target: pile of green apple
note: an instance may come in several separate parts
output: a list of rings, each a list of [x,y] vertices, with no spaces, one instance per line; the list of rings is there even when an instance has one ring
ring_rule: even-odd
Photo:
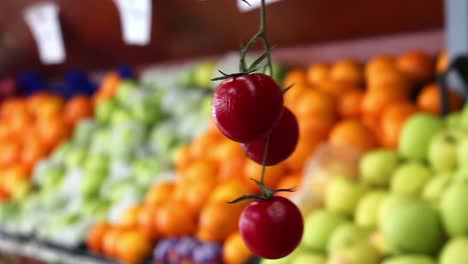
[[[398,150],[378,149],[364,154],[359,161],[359,177],[337,176],[328,179],[321,197],[321,207],[305,215],[305,230],[302,243],[294,253],[284,259],[274,260],[263,260],[263,264],[419,264],[468,264],[468,105],[464,110],[442,118],[423,113],[415,114],[404,125],[400,139]]]
[[[58,147],[48,159],[41,161],[34,171],[33,178],[37,192],[1,205],[0,210],[0,227],[16,234],[35,235],[42,239],[73,247],[79,245],[83,240],[90,226],[100,220],[117,221],[122,211],[134,204],[141,202],[148,188],[156,181],[173,176],[172,167],[172,159],[178,147],[188,142],[207,128],[209,122],[211,94],[204,89],[194,87],[190,89],[179,85],[181,73],[178,69],[148,71],[143,74],[140,82],[125,80],[120,83],[115,97],[98,105],[96,109],[94,118],[80,122],[74,132],[71,140]]]

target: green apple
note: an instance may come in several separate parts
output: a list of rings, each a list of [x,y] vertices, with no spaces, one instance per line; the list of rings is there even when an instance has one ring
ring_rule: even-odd
[[[402,129],[399,144],[399,152],[402,157],[410,160],[421,161],[425,161],[428,151],[429,145],[433,135],[444,128],[444,123],[439,117],[426,113],[419,113],[410,117],[408,121],[406,121]]]
[[[465,164],[468,159],[468,136],[465,137],[464,137],[458,142],[457,155],[457,160],[459,165],[461,165]]]
[[[375,228],[378,223],[378,212],[381,205],[384,199],[387,195],[386,191],[376,190],[367,193],[363,197],[359,202],[356,210],[355,217],[355,221],[357,225],[368,228]]]
[[[446,116],[444,120],[447,127],[449,128],[460,129],[461,113],[459,112],[452,112]]]
[[[106,173],[107,172],[109,167],[110,161],[109,155],[102,153],[90,153],[87,157],[84,166],[85,171],[98,171],[102,173]]]
[[[162,160],[155,157],[148,157],[135,160],[132,165],[132,170],[134,177],[139,184],[143,186],[148,186],[152,184],[156,179],[158,174],[163,171],[164,167]]]
[[[442,226],[438,212],[434,209],[425,201],[417,199],[408,199],[400,202],[393,205],[384,219],[382,223],[382,231],[391,248],[397,252],[413,254],[434,254],[442,242]]]
[[[82,180],[80,184],[80,190],[83,196],[88,198],[94,196],[98,195],[102,184],[105,180],[107,177],[107,171],[95,170],[86,170],[84,173]]]
[[[451,239],[444,247],[441,252],[439,262],[441,264],[468,263],[468,237],[457,237]]]
[[[303,248],[305,247],[299,246],[293,252],[287,256],[279,259],[262,259],[260,262],[260,264],[289,264],[298,256],[305,254],[309,254],[310,253]]]
[[[464,235],[468,235],[468,180],[463,182],[456,182],[449,187],[446,191],[442,197],[440,205],[440,209],[442,216],[443,222],[446,230],[449,234],[453,236]]]
[[[164,116],[163,112],[159,103],[151,97],[147,97],[142,100],[138,103],[136,103],[130,106],[132,114],[136,121],[140,122],[142,124],[147,127],[150,127],[160,121]]]
[[[47,169],[41,174],[40,182],[40,186],[43,188],[55,188],[59,186],[62,182],[65,174],[65,168],[62,166],[52,166]]]
[[[306,217],[305,221],[305,225],[303,238],[302,242],[305,247],[321,252],[325,252],[327,245],[332,234],[335,229],[342,224],[346,222],[346,219],[341,215],[323,210],[319,210]]]
[[[353,215],[357,205],[362,196],[366,193],[367,187],[361,182],[353,180],[348,178],[342,177],[333,177],[328,184],[325,196],[325,205],[328,210],[338,213],[351,216]]]
[[[412,196],[416,197],[420,195],[423,189],[427,182],[431,179],[432,175],[432,171],[427,167],[417,162],[408,162],[408,163],[401,165],[395,172],[392,178],[391,183],[391,191],[395,193],[404,195],[408,196]]]
[[[382,227],[383,220],[387,218],[390,213],[391,209],[397,204],[398,204],[403,201],[410,199],[409,197],[399,194],[393,193],[389,193],[389,194],[385,196],[381,202],[380,207],[378,210],[378,216],[377,214],[378,220],[378,225],[381,229]]]
[[[178,77],[178,83],[182,86],[188,88],[194,87],[195,85],[194,74],[195,76],[195,69],[191,67],[186,68],[188,69],[183,69],[180,73]]]
[[[382,231],[378,230],[372,233],[369,237],[369,243],[379,251],[383,256],[387,256],[392,254],[394,252],[393,251],[388,242],[385,238]]]
[[[119,108],[119,106],[118,102],[114,99],[110,99],[102,102],[97,105],[95,112],[95,116],[98,123],[105,124],[109,124],[115,110]]]
[[[356,244],[341,250],[332,255],[328,263],[329,264],[379,264],[382,256],[380,254],[374,247],[369,244],[365,242],[360,243]]]
[[[178,130],[176,124],[169,122],[165,122],[154,126],[154,127],[150,133],[150,144],[153,150],[158,153],[163,154],[169,153],[173,149],[177,146],[178,138],[177,134],[173,132]]]
[[[464,129],[462,130],[468,131],[468,104],[465,104],[465,105],[463,109],[460,114],[459,123],[460,128]]]
[[[396,256],[386,260],[381,264],[437,264],[437,263],[432,257],[424,255],[408,255],[406,256]]]
[[[326,264],[327,262],[327,260],[325,256],[320,254],[312,253],[304,253],[295,257],[290,263],[291,264]]]
[[[328,243],[327,248],[327,252],[331,255],[347,247],[349,247],[358,243],[364,242],[368,240],[369,235],[369,231],[352,223],[346,223],[337,227],[333,232]]]
[[[85,161],[88,154],[86,148],[82,147],[75,147],[71,149],[70,149],[65,159],[65,164],[69,169],[72,168],[82,167]]]
[[[464,182],[468,180],[468,164],[461,164],[461,167],[458,168],[453,175],[453,182]]]
[[[74,148],[71,142],[66,142],[61,144],[54,150],[50,159],[50,160],[62,163],[63,162],[64,162],[70,151],[71,150]]]
[[[95,153],[107,153],[111,148],[112,144],[109,144],[111,132],[110,130],[103,128],[99,128],[95,133],[92,138],[90,146],[90,152]]]
[[[453,173],[451,172],[443,172],[438,174],[429,181],[424,188],[422,195],[423,198],[437,208],[439,207],[440,199],[447,188],[448,188],[452,181]]]
[[[443,130],[434,135],[431,141],[429,148],[428,155],[428,159],[431,164],[433,169],[437,171],[452,171],[456,169],[458,164],[457,159],[457,149],[459,141],[463,138],[463,133],[459,130],[451,129],[453,130]]]
[[[361,158],[359,166],[361,179],[366,183],[376,186],[387,186],[390,180],[391,176],[393,172],[397,167],[399,162],[399,158],[397,152],[390,150],[381,149],[368,152]]]
[[[118,102],[125,105],[126,104],[132,99],[132,94],[137,88],[137,84],[135,81],[129,80],[124,80],[122,81],[121,81],[118,88],[117,89],[116,100],[117,98]]]

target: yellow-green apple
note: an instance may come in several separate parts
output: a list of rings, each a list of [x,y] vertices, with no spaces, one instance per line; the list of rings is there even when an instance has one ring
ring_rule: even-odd
[[[380,206],[387,194],[384,190],[376,190],[375,191],[371,191],[364,195],[362,199],[360,200],[356,209],[355,218],[354,218],[357,225],[367,228],[376,228],[378,221],[378,213]]]
[[[353,223],[344,223],[336,228],[333,232],[328,243],[327,248],[327,252],[331,255],[347,247],[349,247],[355,244],[361,243],[367,241],[369,236],[369,230],[358,226]]]
[[[459,237],[453,238],[445,245],[441,252],[439,262],[441,264],[457,264],[468,263],[468,238],[463,236],[464,237]]]
[[[327,189],[325,195],[325,205],[327,209],[333,212],[351,216],[353,215],[357,205],[362,196],[366,193],[367,189],[368,189],[362,182],[343,177],[333,177],[327,185]]]
[[[452,181],[453,173],[451,172],[446,172],[448,171],[439,173],[428,182],[424,188],[424,189],[422,193],[422,197],[427,201],[431,203],[434,207],[438,208],[440,204],[440,199],[447,188],[448,188]]]
[[[406,255],[404,256],[396,256],[388,259],[383,262],[382,264],[437,264],[436,260],[429,256],[423,255]]]
[[[397,252],[408,254],[432,254],[436,253],[442,241],[442,226],[438,212],[429,205],[429,203],[420,199],[408,199],[396,203],[392,206],[384,219],[382,219],[382,231],[391,248]]]
[[[416,162],[408,162],[408,163],[401,165],[395,172],[392,178],[391,183],[391,191],[398,194],[417,197],[420,195],[423,189],[426,184],[431,178],[433,173],[429,168],[420,163]]]
[[[321,252],[325,252],[327,245],[332,234],[335,229],[342,224],[346,222],[345,217],[339,214],[323,210],[319,210],[306,217],[305,222],[304,234],[303,237],[302,244],[307,248]]]
[[[333,254],[330,258],[328,264],[379,264],[382,257],[378,251],[373,246],[366,242],[362,242],[357,244],[356,244],[341,250]]]
[[[452,184],[446,191],[443,195],[441,201],[440,205],[440,209],[445,229],[451,236],[467,235],[468,233],[468,181],[460,181]]]
[[[393,172],[397,167],[399,162],[399,158],[397,153],[392,150],[379,149],[367,153],[361,158],[359,166],[360,170],[360,176],[363,181],[371,185],[378,186],[387,186],[390,180],[391,176]]]
[[[443,129],[444,127],[444,123],[441,118],[427,113],[420,113],[412,116],[403,126],[399,142],[399,153],[406,159],[418,161],[424,161],[427,155],[430,142],[434,134]]]

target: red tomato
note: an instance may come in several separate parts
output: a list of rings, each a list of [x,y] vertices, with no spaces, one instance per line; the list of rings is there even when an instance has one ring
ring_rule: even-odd
[[[270,136],[270,140],[268,148],[268,153],[266,161],[266,165],[270,166],[275,165],[287,159],[294,151],[298,142],[299,134],[299,126],[295,115],[285,106],[280,119],[277,124],[272,130]],[[248,150],[248,155],[251,159],[259,164],[262,164],[266,147],[267,139],[265,138],[257,142],[250,144],[243,144],[244,149]]]
[[[284,257],[291,253],[299,244],[302,238],[303,230],[303,218],[301,213],[297,206],[288,199],[280,196],[274,196],[266,200],[257,200],[249,204],[242,212],[239,222],[239,229],[243,239],[249,249],[256,255],[263,258],[272,259],[276,259]]]
[[[235,141],[243,143],[251,143],[260,140],[265,137],[278,121],[283,110],[283,94],[281,88],[270,76],[259,73],[255,73],[229,78],[223,81],[217,88],[214,94],[212,105],[212,111],[215,122],[217,126],[224,135]]]

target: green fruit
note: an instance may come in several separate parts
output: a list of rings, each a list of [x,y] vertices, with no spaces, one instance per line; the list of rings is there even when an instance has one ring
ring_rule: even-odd
[[[333,254],[343,249],[359,243],[367,241],[369,233],[366,229],[357,226],[351,223],[345,223],[336,228],[333,232],[330,238],[327,248],[328,254]]]
[[[325,256],[319,254],[307,253],[303,253],[303,254],[296,256],[292,262],[289,263],[293,264],[326,264],[327,262]]]
[[[277,259],[262,259],[260,262],[260,264],[289,264],[297,257],[295,256],[300,256],[304,254],[308,254],[303,247],[299,246],[293,252],[287,256],[283,258]]]
[[[84,120],[80,122],[79,123],[75,130],[73,134],[73,142],[76,144],[83,146],[87,146],[90,142],[92,138],[92,136],[97,127],[95,122],[92,120]]]
[[[360,162],[360,175],[362,180],[367,183],[372,185],[379,186],[387,186],[390,180],[393,171],[397,168],[399,161],[398,155],[395,151],[387,150],[376,150],[366,153]]]
[[[353,215],[358,203],[362,196],[366,193],[367,189],[365,185],[360,182],[351,180],[347,178],[341,177],[333,177],[328,184],[325,197],[325,205],[328,210],[338,213],[346,215]]]
[[[395,172],[391,181],[391,191],[398,194],[417,197],[421,194],[423,189],[426,184],[432,177],[432,173],[430,169],[419,163],[415,162],[409,162],[399,167]]]
[[[458,143],[464,134],[458,130],[445,130],[441,131],[434,135],[429,147],[428,158],[433,168],[437,171],[451,171],[457,168],[457,151]]]
[[[67,156],[65,158],[65,165],[69,168],[73,168],[82,167],[82,166],[85,161],[88,154],[87,150],[85,148],[81,147],[75,147],[71,149],[70,149]]]
[[[142,100],[141,102],[131,105],[131,109],[132,115],[135,119],[135,120],[139,122],[143,125],[147,127],[151,127],[152,126],[161,120],[164,116],[163,112],[158,102],[149,97]]]
[[[102,102],[97,105],[95,112],[96,119],[99,123],[104,124],[108,124],[110,121],[112,116],[115,111],[119,106],[116,100],[112,99],[110,99]]]
[[[434,259],[429,256],[421,255],[410,255],[406,256],[399,256],[393,257],[384,261],[382,264],[437,264],[437,263]]]
[[[108,171],[110,160],[108,155],[103,153],[92,153],[87,156],[84,166],[85,171],[90,171],[94,172],[97,171],[105,173]]]
[[[458,168],[458,170],[454,173],[453,178],[453,182],[463,182],[468,181],[468,165],[466,164],[462,164],[462,166]]]
[[[457,153],[457,161],[459,165],[464,165],[468,159],[468,137],[464,137],[463,139],[459,140],[458,144]]]
[[[443,222],[446,230],[449,234],[453,236],[464,235],[468,235],[468,182],[466,181],[464,182],[458,182],[451,185],[446,191],[442,197],[440,207]]]
[[[98,195],[102,184],[104,182],[107,177],[107,172],[105,171],[101,171],[97,170],[99,171],[85,171],[85,172],[82,179],[80,187],[80,190],[83,196],[87,198],[92,197]]]
[[[397,252],[413,254],[432,254],[436,252],[442,240],[442,230],[439,215],[427,202],[415,199],[410,199],[400,202],[392,206],[382,223],[382,231],[391,248]]]
[[[378,225],[381,229],[384,219],[387,219],[390,212],[393,207],[401,202],[408,200],[409,198],[399,194],[391,193],[382,199],[380,207],[378,210]]]
[[[359,202],[356,210],[355,219],[356,224],[363,227],[370,228],[375,228],[378,223],[378,212],[381,205],[384,199],[388,194],[384,191],[371,191],[365,195]]]
[[[370,244],[363,242],[365,243],[359,243],[350,247],[348,247],[332,255],[330,260],[329,260],[328,264],[379,264],[381,257],[380,253],[372,246]]]
[[[463,109],[460,114],[459,123],[459,127],[464,130],[467,131],[468,131],[468,106],[466,103]]]
[[[134,121],[134,118],[129,110],[122,108],[116,108],[112,114],[110,122],[112,126],[118,126],[118,125],[130,123]]]
[[[387,256],[392,254],[393,253],[391,248],[388,242],[381,231],[376,231],[370,235],[369,238],[369,243],[379,251],[383,256]]]
[[[445,123],[448,128],[453,128],[458,129],[460,128],[461,114],[460,112],[453,112],[449,114],[445,117]]]
[[[43,172],[40,179],[42,188],[55,188],[59,186],[62,182],[65,174],[65,170],[64,167],[60,166],[52,166]]]
[[[402,157],[410,160],[421,161],[425,160],[428,152],[429,145],[433,135],[444,128],[444,122],[438,117],[425,113],[420,113],[412,116],[409,119],[404,125],[402,129],[399,144],[399,152]]]
[[[137,89],[137,85],[136,82],[129,80],[124,80],[122,81],[121,81],[118,88],[117,89],[116,99],[117,99],[119,103],[123,104],[127,104],[130,98],[131,99],[132,97],[132,93]]]
[[[302,242],[305,247],[325,253],[326,247],[333,232],[337,227],[346,222],[345,218],[338,214],[331,212],[322,210],[314,212],[305,219],[305,225],[303,238]]]
[[[446,172],[439,174],[434,177],[428,182],[424,188],[422,195],[423,198],[434,206],[439,207],[440,198],[451,183],[452,181],[452,173],[450,172]]]
[[[442,250],[439,261],[440,264],[453,264],[457,263],[461,264],[468,263],[468,238],[464,237],[458,237],[452,239],[446,244]]]
[[[197,87],[205,88],[209,88],[213,86],[211,79],[212,79],[216,69],[216,62],[212,61],[207,61],[196,65],[196,66],[193,77],[195,83]]]

